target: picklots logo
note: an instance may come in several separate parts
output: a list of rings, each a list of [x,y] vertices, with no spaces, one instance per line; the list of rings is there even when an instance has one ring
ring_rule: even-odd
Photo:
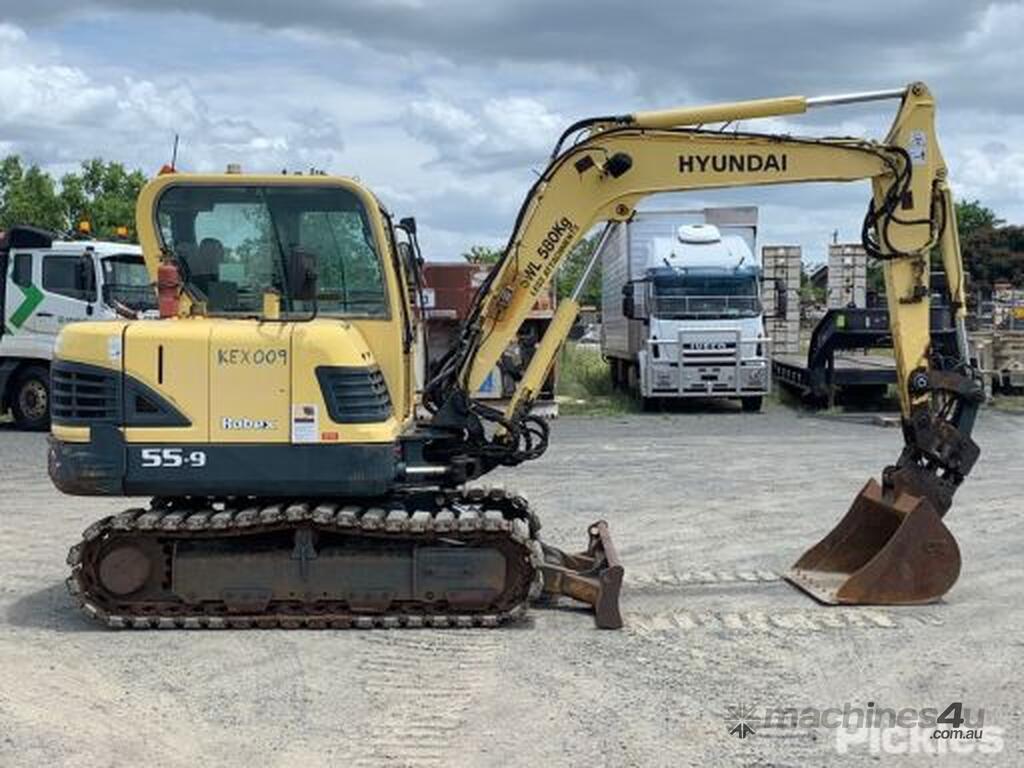
[[[272,430],[277,428],[276,420],[225,417],[222,420],[222,429],[227,430]]]
[[[783,153],[769,153],[764,155],[756,154],[732,154],[710,155],[692,154],[679,156],[679,169],[680,173],[708,172],[723,173],[728,172],[749,173],[773,171],[778,172],[787,172],[787,155]]]

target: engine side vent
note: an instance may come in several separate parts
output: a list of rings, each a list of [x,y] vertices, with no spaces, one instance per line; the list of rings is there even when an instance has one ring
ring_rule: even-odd
[[[384,377],[378,367],[321,366],[316,368],[316,375],[331,419],[338,423],[375,423],[387,420],[392,412],[391,402]]]
[[[98,424],[119,424],[121,420],[121,372],[100,367],[55,359],[51,367],[51,416],[53,423],[68,426],[82,426]]]

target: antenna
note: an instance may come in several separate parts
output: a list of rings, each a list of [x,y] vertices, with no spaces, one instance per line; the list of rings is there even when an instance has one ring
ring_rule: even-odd
[[[176,170],[176,161],[178,152],[179,140],[179,134],[175,133],[173,145],[172,156],[170,164],[171,171]]]

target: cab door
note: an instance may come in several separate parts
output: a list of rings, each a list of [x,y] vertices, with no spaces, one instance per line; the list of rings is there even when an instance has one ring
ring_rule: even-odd
[[[97,298],[97,288],[94,259],[86,253],[80,254],[67,253],[55,254],[48,253],[36,260],[40,262],[39,284],[41,288],[41,299],[35,311],[26,321],[24,326],[27,330],[50,337],[51,341],[66,323],[92,319]]]
[[[5,332],[11,336],[10,341],[17,346],[19,354],[47,358],[51,357],[54,340],[60,329],[65,323],[89,319],[96,297],[96,283],[92,262],[73,254],[54,254],[36,251],[14,251],[10,257],[10,267],[5,299]]]

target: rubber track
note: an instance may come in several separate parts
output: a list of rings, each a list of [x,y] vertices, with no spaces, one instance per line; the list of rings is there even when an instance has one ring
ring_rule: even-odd
[[[527,601],[538,596],[541,586],[539,565],[543,557],[536,533],[539,527],[524,498],[499,488],[469,488],[439,494],[439,509],[408,512],[404,508],[301,501],[207,506],[197,509],[161,505],[156,499],[151,509],[132,509],[97,521],[84,530],[82,540],[71,547],[66,560],[72,571],[66,582],[70,593],[77,599],[82,610],[93,619],[115,629],[232,629],[255,628],[364,629],[496,627],[525,617]],[[376,614],[358,614],[347,611],[309,613],[281,611],[255,615],[214,614],[178,612],[136,614],[112,613],[102,607],[102,600],[90,595],[90,582],[96,582],[95,574],[88,573],[91,549],[112,538],[137,533],[165,531],[172,535],[193,531],[205,537],[211,534],[224,536],[312,524],[318,529],[350,533],[363,530],[377,538],[392,536],[406,540],[420,536],[429,541],[438,534],[457,539],[462,534],[499,536],[523,550],[534,569],[511,589],[520,591],[523,599],[508,610],[483,613],[428,613],[399,611]]]

